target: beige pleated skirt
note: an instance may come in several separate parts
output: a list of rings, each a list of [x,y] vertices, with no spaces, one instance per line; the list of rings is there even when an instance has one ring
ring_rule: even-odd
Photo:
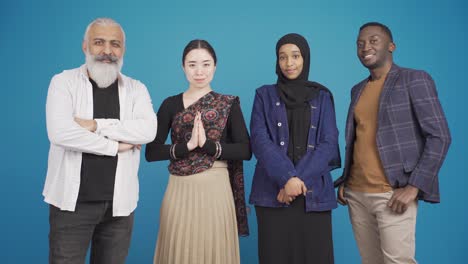
[[[160,211],[160,224],[154,260],[155,264],[240,264],[239,245],[236,218],[233,197],[226,162],[215,161],[213,167],[201,173],[188,176],[178,176],[170,175],[169,181]]]

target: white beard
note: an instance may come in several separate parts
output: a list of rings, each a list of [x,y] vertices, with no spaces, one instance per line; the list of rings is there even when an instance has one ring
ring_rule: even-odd
[[[94,81],[95,81],[99,88],[106,88],[110,86],[118,77],[118,75],[123,65],[123,58],[119,59],[116,63],[106,63],[95,60],[96,56],[92,55],[88,52],[86,52],[86,64],[89,76]]]

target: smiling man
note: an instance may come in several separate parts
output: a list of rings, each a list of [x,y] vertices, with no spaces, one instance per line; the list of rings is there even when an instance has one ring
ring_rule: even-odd
[[[363,25],[360,29],[357,41],[357,55],[363,66],[369,70],[370,76],[353,87],[346,128],[346,157],[343,176],[334,183],[339,186],[338,199],[341,204],[347,205],[354,233],[363,263],[415,263],[415,230],[418,200],[436,203],[440,202],[438,178],[438,174],[449,147],[451,139],[447,123],[432,78],[424,71],[402,68],[393,63],[393,53],[396,48],[390,28],[374,21]]]
[[[50,83],[46,106],[47,129],[50,145],[47,176],[43,193],[46,202],[50,204],[49,263],[85,263],[86,252],[91,243],[90,263],[124,263],[128,253],[133,225],[133,212],[137,206],[138,196],[138,171],[141,145],[152,141],[156,135],[157,122],[148,91],[143,84],[120,73],[125,51],[125,33],[118,23],[108,18],[98,18],[87,26],[82,46],[87,62],[79,68],[64,71],[54,76]]]

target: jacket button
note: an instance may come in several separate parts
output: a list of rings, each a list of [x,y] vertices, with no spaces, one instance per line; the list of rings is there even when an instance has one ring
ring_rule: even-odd
[[[284,145],[284,141],[281,141],[280,144],[282,147]]]
[[[276,102],[276,106],[280,106],[280,102]]]
[[[309,148],[314,149],[315,149],[315,146],[313,145],[308,145]]]
[[[311,124],[311,129],[316,129],[316,127],[312,125]]]
[[[277,127],[279,127],[283,126],[282,125],[281,121],[280,123],[279,121],[277,125],[279,126]]]

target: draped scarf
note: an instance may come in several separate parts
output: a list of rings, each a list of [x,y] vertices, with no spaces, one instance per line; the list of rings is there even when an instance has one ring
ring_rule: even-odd
[[[174,116],[171,126],[171,139],[174,144],[184,144],[190,140],[193,127],[193,121],[197,112],[201,112],[206,135],[208,139],[219,142],[221,138],[229,116],[232,104],[240,99],[236,96],[222,95],[211,91],[194,103]],[[228,166],[229,177],[235,205],[238,230],[239,235],[244,236],[249,234],[247,219],[244,184],[243,161],[239,160],[227,160]],[[202,149],[198,148],[190,152],[186,158],[179,159],[170,161],[169,172],[174,175],[187,176],[202,172],[212,167],[216,157],[206,154]]]

